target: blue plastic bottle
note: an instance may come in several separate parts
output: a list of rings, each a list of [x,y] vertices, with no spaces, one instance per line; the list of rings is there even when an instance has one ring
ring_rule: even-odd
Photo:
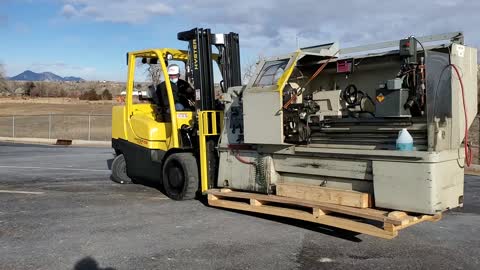
[[[413,151],[413,139],[409,132],[408,133],[407,129],[403,128],[399,133],[398,137],[396,141],[396,149],[402,151]]]

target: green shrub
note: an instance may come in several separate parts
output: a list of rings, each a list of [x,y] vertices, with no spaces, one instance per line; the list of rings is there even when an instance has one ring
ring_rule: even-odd
[[[108,89],[106,89],[102,92],[101,97],[101,99],[104,100],[112,100],[113,96]]]
[[[96,93],[95,89],[92,89],[86,92],[85,92],[79,96],[79,99],[82,100],[87,100],[91,101],[100,100],[101,98],[101,96]]]
[[[36,86],[35,83],[30,81],[31,82],[26,82],[25,85],[25,95],[28,96],[32,96],[32,89],[33,91]]]

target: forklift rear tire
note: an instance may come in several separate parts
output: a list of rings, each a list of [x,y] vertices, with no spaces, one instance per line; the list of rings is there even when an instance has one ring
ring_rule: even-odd
[[[194,199],[199,186],[199,177],[197,163],[195,156],[191,153],[176,153],[169,156],[166,160],[163,167],[163,185],[166,195],[172,199],[177,200],[187,200]]]
[[[115,182],[122,184],[126,184],[132,182],[130,178],[128,177],[126,169],[126,163],[125,158],[123,154],[118,154],[114,159],[112,163],[112,170],[111,179]]]

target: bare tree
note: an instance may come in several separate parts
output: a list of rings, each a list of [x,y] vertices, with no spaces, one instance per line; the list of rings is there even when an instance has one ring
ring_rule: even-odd
[[[36,86],[35,83],[30,81],[30,82],[25,83],[25,95],[27,96],[31,96],[32,94],[32,89],[33,91]]]
[[[161,83],[162,81],[163,75],[161,67],[159,64],[150,64],[146,71],[147,71],[148,75],[148,80],[153,83],[153,84],[155,87]]]
[[[260,61],[264,59],[263,57],[259,55],[256,59],[251,59],[249,60],[243,65],[242,70],[242,83],[246,85],[254,74],[256,70],[257,65]]]
[[[6,79],[4,75],[3,65],[0,64],[0,92],[3,92],[8,91],[9,93],[8,83],[7,85]]]

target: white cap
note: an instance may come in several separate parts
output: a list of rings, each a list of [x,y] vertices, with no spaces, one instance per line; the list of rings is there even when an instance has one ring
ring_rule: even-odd
[[[174,64],[171,65],[170,64],[167,70],[169,75],[175,75],[180,74],[180,69],[178,65]]]

